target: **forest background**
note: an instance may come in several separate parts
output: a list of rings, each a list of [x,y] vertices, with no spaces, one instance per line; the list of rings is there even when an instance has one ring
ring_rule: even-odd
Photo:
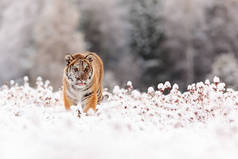
[[[117,84],[121,85],[129,80],[133,82],[134,87],[138,89],[143,90],[149,86],[155,86],[161,82],[169,81],[173,83],[178,83],[182,90],[186,89],[186,85],[198,81],[203,81],[208,78],[212,79],[214,75],[218,76],[230,87],[238,89],[238,72],[237,68],[238,48],[238,0],[150,0],[33,0],[0,0],[0,85],[12,79],[21,82],[22,76],[28,75],[33,84],[37,76],[41,76],[45,79],[49,79],[56,90],[62,86],[62,76],[64,65],[64,57],[67,53],[71,53],[89,50],[97,53],[103,58],[105,70],[104,86],[110,88]]]

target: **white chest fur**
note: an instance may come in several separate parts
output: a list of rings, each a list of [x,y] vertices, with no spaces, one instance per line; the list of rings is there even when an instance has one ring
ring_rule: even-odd
[[[87,92],[85,91],[74,89],[71,85],[67,90],[66,95],[67,93],[67,96],[75,103],[73,104],[77,104],[81,103],[82,100],[84,96]]]

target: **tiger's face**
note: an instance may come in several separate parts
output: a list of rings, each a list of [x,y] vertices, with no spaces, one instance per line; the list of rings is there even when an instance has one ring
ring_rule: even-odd
[[[66,55],[66,57],[65,57],[67,65],[65,71],[66,78],[69,83],[73,86],[77,88],[83,88],[89,84],[92,80],[93,72],[93,68],[91,63],[92,61],[92,60],[89,56],[88,58],[80,57],[75,58],[71,55]]]

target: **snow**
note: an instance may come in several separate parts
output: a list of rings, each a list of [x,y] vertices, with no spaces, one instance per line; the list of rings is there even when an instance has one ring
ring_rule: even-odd
[[[127,86],[132,87],[132,83],[133,82],[129,81],[127,82]]]
[[[161,83],[159,83],[157,87],[159,90],[163,88],[163,84]]]
[[[215,83],[219,83],[220,81],[219,77],[215,76],[213,80],[214,82]]]
[[[164,89],[170,89],[171,87],[171,85],[169,81],[166,81],[164,85]]]
[[[174,90],[178,90],[179,88],[178,84],[175,83],[173,86],[173,88]]]
[[[147,93],[132,89],[132,83],[128,83],[131,87],[122,88],[115,86],[112,93],[106,90],[104,92],[104,96],[108,96],[101,104],[97,106],[97,112],[89,112],[88,115],[80,113],[80,105],[72,107],[71,111],[65,111],[63,104],[62,94],[62,90],[54,92],[48,81],[42,82],[41,78],[37,78],[37,88],[30,87],[26,76],[24,85],[18,85],[12,80],[10,86],[3,85],[0,89],[0,159],[12,159],[16,158],[21,159],[50,159],[54,158],[61,159],[92,159],[97,158],[101,159],[110,158],[148,158],[152,159],[165,158],[188,158],[192,159],[207,158],[237,158],[238,152],[238,92],[231,89],[226,89],[224,84],[223,84],[214,79],[214,83],[207,82],[203,83],[191,84],[187,92],[181,93],[177,84],[173,85],[169,93],[163,94],[163,89],[171,87],[169,83],[159,85],[157,91],[152,87],[149,88]]]
[[[149,87],[147,92],[150,94],[154,93],[154,88],[153,87]]]

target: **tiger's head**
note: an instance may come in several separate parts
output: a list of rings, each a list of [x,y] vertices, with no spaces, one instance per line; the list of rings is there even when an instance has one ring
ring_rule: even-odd
[[[92,80],[93,74],[93,69],[92,65],[93,59],[90,55],[85,56],[85,57],[79,54],[75,55],[66,55],[65,58],[66,64],[65,75],[67,82],[76,88],[83,88],[89,84]]]

